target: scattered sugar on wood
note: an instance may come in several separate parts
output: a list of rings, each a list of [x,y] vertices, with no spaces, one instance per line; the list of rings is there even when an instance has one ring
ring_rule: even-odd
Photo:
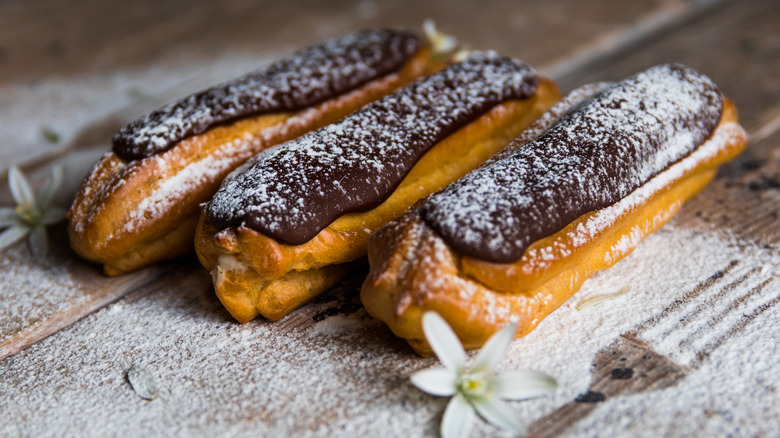
[[[58,258],[51,256],[42,264],[36,262],[29,252],[26,240],[0,253],[0,313],[0,341],[35,325],[61,310],[65,310],[86,297],[84,291],[72,277],[67,268],[57,265]]]
[[[407,379],[414,371],[436,365],[436,359],[420,357],[362,310],[335,315],[314,323],[311,316],[334,306],[331,300],[312,304],[275,324],[259,320],[241,326],[233,321],[213,296],[208,275],[194,268],[149,293],[121,301],[121,308],[105,309],[0,364],[0,400],[14,400],[3,406],[0,428],[10,433],[43,434],[50,430],[71,431],[97,435],[109,433],[125,434],[202,435],[229,433],[234,436],[285,434],[312,436],[340,434],[375,436],[416,436],[435,433],[447,399],[429,396],[413,388]],[[566,303],[525,337],[514,342],[500,370],[523,368],[540,370],[555,376],[561,385],[552,397],[511,404],[520,417],[529,422],[567,403],[588,389],[592,357],[619,335],[665,307],[716,270],[736,259],[746,268],[780,260],[759,246],[738,247],[726,239],[682,226],[668,226],[646,239],[629,257],[585,283],[582,296],[631,284],[631,295],[583,313],[575,310],[578,299]],[[712,427],[701,406],[729,412],[747,434],[773,434],[772,419],[780,415],[771,383],[772,370],[780,368],[780,355],[771,349],[755,349],[756,344],[778,341],[775,328],[780,316],[776,309],[729,341],[673,388],[607,400],[590,416],[574,425],[572,435],[587,435],[598,429],[624,433],[657,430],[673,423],[687,429]],[[136,361],[154,369],[159,392],[154,404],[145,402],[129,388],[123,373]],[[689,351],[670,348],[682,339],[646,339],[652,347],[684,364]],[[745,301],[746,311],[768,300],[779,289],[776,277],[764,293]],[[718,332],[742,317],[737,311],[712,330]],[[681,405],[662,401],[671,399],[696,409],[685,409],[685,424],[678,418]],[[614,423],[622,415],[630,415],[632,424]],[[493,428],[479,428],[481,435],[495,433]],[[733,294],[746,292],[738,287]]]

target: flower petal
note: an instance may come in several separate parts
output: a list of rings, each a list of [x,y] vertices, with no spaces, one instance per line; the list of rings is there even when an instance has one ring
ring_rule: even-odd
[[[456,373],[460,373],[466,365],[466,354],[457,336],[443,318],[434,312],[426,312],[423,316],[422,320],[423,330],[427,340],[436,355],[446,368]]]
[[[432,19],[428,18],[424,20],[423,25],[423,31],[426,36],[429,40],[433,38],[437,33],[436,26],[435,28],[435,23]]]
[[[513,322],[491,336],[477,356],[471,370],[478,373],[481,372],[488,372],[494,368],[504,357],[515,335],[517,327],[517,323]]]
[[[2,207],[0,210],[0,228],[3,228],[18,224],[21,224],[17,213],[14,208],[6,207]]]
[[[3,232],[0,236],[0,249],[3,249],[15,243],[25,236],[29,232],[29,228],[22,225],[14,225],[9,228]]]
[[[613,290],[612,292],[603,293],[591,296],[579,302],[576,307],[576,310],[581,311],[590,308],[598,306],[608,301],[619,297],[628,293],[631,289],[631,285],[627,285],[617,290]]]
[[[454,395],[456,391],[457,375],[450,370],[443,368],[433,368],[417,372],[411,376],[411,380],[412,384],[421,390],[430,394],[438,396],[450,396]]]
[[[446,438],[467,437],[474,421],[475,415],[473,408],[461,394],[459,394],[452,398],[447,407],[442,420],[440,431],[442,438]]]
[[[511,371],[494,377],[491,381],[491,388],[493,395],[503,399],[519,400],[539,397],[551,393],[558,385],[555,379],[545,374],[533,371]]]
[[[46,230],[42,225],[37,227],[33,228],[29,235],[28,242],[30,250],[35,259],[40,262],[44,261],[48,252],[48,240]]]
[[[51,174],[44,184],[39,193],[38,201],[40,209],[46,209],[50,203],[53,197],[61,187],[64,175],[64,169],[62,165],[57,165],[52,170]]]
[[[33,191],[27,180],[21,171],[16,166],[12,166],[9,170],[9,185],[14,199],[18,205],[23,205],[29,203],[33,205],[35,204],[35,199]]]
[[[524,435],[526,431],[524,426],[517,416],[516,412],[505,402],[495,398],[478,398],[472,402],[477,411],[485,420],[502,429],[508,430],[517,435]]]
[[[41,223],[45,225],[51,225],[59,222],[64,219],[67,212],[68,211],[64,209],[59,207],[54,207],[50,206],[44,211]]]

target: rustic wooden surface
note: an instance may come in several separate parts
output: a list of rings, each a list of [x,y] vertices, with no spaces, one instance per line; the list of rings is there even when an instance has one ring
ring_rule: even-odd
[[[435,17],[441,29],[451,32],[470,47],[492,49],[518,57],[560,75],[586,62],[598,59],[618,47],[635,44],[635,39],[662,31],[673,23],[698,15],[709,7],[708,3],[650,1],[630,3],[629,7],[614,8],[610,1],[584,7],[576,1],[551,6],[543,2],[529,2],[519,9],[510,2],[494,4],[476,23],[463,24],[471,7],[444,7],[418,6],[419,11],[409,14],[405,6],[392,7],[386,3],[370,3],[331,5],[322,12],[327,16],[313,23],[307,19],[293,21],[296,32],[286,23],[270,21],[268,17],[295,15],[286,8],[307,9],[315,5],[237,1],[224,8],[197,7],[189,10],[183,2],[154,4],[126,16],[124,9],[111,8],[100,2],[83,2],[84,15],[77,14],[78,9],[55,2],[28,7],[10,4],[4,17],[6,47],[2,61],[9,66],[0,77],[0,81],[36,83],[46,80],[52,67],[61,75],[88,75],[93,71],[133,68],[137,62],[185,64],[181,57],[193,57],[196,63],[202,63],[230,41],[230,49],[259,54],[270,51],[277,45],[295,47],[360,26],[395,26],[418,27],[422,17]],[[193,78],[156,96],[143,99],[91,123],[57,150],[38,155],[20,163],[27,174],[40,182],[54,161],[70,168],[68,181],[78,182],[95,158],[106,150],[106,144],[115,131],[134,116],[182,93],[219,80],[207,73],[206,78]],[[10,333],[0,332],[0,359],[4,358],[129,292],[132,288],[113,286],[114,279],[99,278],[99,274],[76,274],[87,299],[43,318],[36,315],[33,321],[23,321]],[[11,204],[5,175],[6,168],[0,174],[0,203]],[[135,273],[130,284],[143,284],[157,276],[155,270],[147,280],[146,273]],[[73,197],[78,186],[71,183],[60,195],[65,202]],[[354,23],[337,25],[344,15],[353,15]],[[89,271],[85,263],[76,259],[67,261]],[[250,43],[258,38],[258,28],[265,27],[256,46]],[[31,39],[41,45],[20,44]],[[137,32],[138,25],[152,31]],[[499,22],[505,29],[492,31]],[[60,243],[61,251],[68,251],[64,242]],[[159,47],[150,52],[144,47]],[[247,20],[248,16],[265,21]],[[498,39],[497,34],[512,36]],[[42,36],[40,31],[53,29]],[[522,45],[513,41],[529,41]],[[476,37],[470,30],[478,30]]]
[[[0,4],[0,110],[7,120],[22,120],[37,128],[34,133],[20,133],[4,122],[0,127],[0,205],[10,204],[5,175],[10,163],[19,165],[38,182],[54,163],[66,164],[69,183],[63,188],[62,203],[66,205],[88,165],[104,150],[117,127],[167,100],[239,73],[305,44],[355,28],[377,25],[415,27],[427,16],[470,47],[494,50],[524,59],[559,81],[564,91],[590,81],[618,79],[660,62],[681,61],[709,75],[736,104],[752,144],[740,158],[724,167],[712,184],[658,234],[669,238],[705,236],[728,252],[751,254],[734,266],[716,258],[695,265],[677,299],[662,297],[653,302],[655,311],[598,341],[583,366],[592,365],[592,381],[571,395],[567,391],[530,412],[544,412],[531,427],[531,435],[587,434],[608,428],[599,409],[600,401],[675,387],[732,337],[755,327],[754,321],[778,316],[776,269],[780,247],[780,42],[780,1],[717,1],[483,2],[258,2],[238,0],[216,4],[173,1],[135,2],[125,7],[102,1],[44,2],[11,1]],[[22,369],[57,374],[69,365],[51,361],[51,356],[70,355],[87,365],[91,339],[116,310],[146,315],[149,306],[182,305],[192,328],[177,326],[177,336],[203,336],[209,346],[215,333],[200,329],[203,322],[216,323],[224,333],[241,334],[254,342],[259,334],[292,337],[317,328],[319,323],[333,316],[356,319],[372,337],[347,338],[344,346],[382,376],[373,380],[391,388],[399,385],[398,377],[432,362],[415,358],[404,344],[364,317],[355,294],[362,276],[359,272],[329,295],[274,325],[258,321],[242,327],[232,323],[209,291],[209,281],[192,257],[111,279],[71,253],[62,226],[52,229],[52,253],[46,265],[36,265],[21,246],[0,255],[5,274],[0,282],[3,292],[26,287],[29,293],[0,297],[0,406],[20,413],[25,408],[62,415],[68,407],[28,395],[56,390],[75,405],[86,405],[75,386],[88,395],[94,383],[111,398],[130,390],[123,381],[100,387],[101,375],[84,375],[70,386],[47,378],[34,385]],[[282,419],[293,410],[258,408],[253,414],[220,417],[219,425],[240,434],[256,430],[288,432],[334,432],[314,419],[297,424]],[[414,434],[434,434],[441,405],[401,413]],[[660,339],[685,329],[686,322],[667,327],[664,323],[678,317],[685,321],[701,319],[706,333],[694,331],[693,337],[709,336],[702,346],[686,338],[673,351]],[[61,421],[31,414],[16,428],[11,421],[0,424],[11,435],[25,435],[40,430],[34,425],[47,423],[70,431],[80,421]],[[370,402],[358,396],[338,400],[355,406],[319,412],[342,426],[351,422],[344,415]],[[164,435],[213,431],[207,423],[182,429],[163,425],[142,429]],[[92,88],[92,93],[74,106],[56,90],[69,85]],[[48,105],[80,116],[75,124],[63,125],[69,118],[38,119]],[[151,84],[132,79],[119,83],[110,78],[138,75],[157,69]],[[45,126],[61,133],[61,140],[47,143],[40,133]],[[138,434],[130,420],[115,420],[118,430]],[[200,395],[222,401],[228,393],[217,388]],[[297,354],[318,357],[325,353],[311,345]],[[707,304],[724,303],[721,313],[707,315]],[[743,322],[732,324],[726,316],[743,310]],[[610,431],[636,435],[638,430],[612,425]],[[220,407],[216,401],[197,411],[204,416]],[[767,296],[765,302],[743,309],[754,296]],[[726,434],[729,429],[713,420],[713,431]],[[86,319],[80,319],[113,302],[115,306]],[[67,288],[57,286],[57,275],[68,276]],[[105,335],[126,352],[121,337]],[[623,265],[642,265],[635,253]],[[388,389],[388,404],[399,400]],[[160,318],[171,313],[160,307]]]

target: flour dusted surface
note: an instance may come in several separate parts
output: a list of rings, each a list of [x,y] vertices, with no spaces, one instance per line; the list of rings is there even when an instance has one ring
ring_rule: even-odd
[[[537,140],[519,148],[508,157],[476,170],[427,201],[421,210],[423,218],[458,252],[497,263],[510,263],[518,260],[532,242],[555,233],[583,214],[606,207],[620,200],[675,162],[690,154],[716,127],[722,111],[721,97],[715,85],[706,77],[685,66],[662,64],[618,83],[575,109]]]
[[[54,257],[50,256],[48,263],[36,263],[30,254],[27,245],[27,238],[18,244],[0,253],[0,271],[3,275],[0,279],[0,341],[5,341],[20,332],[35,326],[57,312],[61,311],[84,299],[86,294],[83,287],[73,280],[67,268],[50,262]]]
[[[537,81],[536,72],[524,63],[488,52],[475,54],[462,63],[453,64],[444,70],[374,103],[341,121],[259,155],[251,167],[227,180],[209,205],[208,212],[212,225],[219,229],[231,226],[246,226],[289,244],[304,244],[335,219],[346,213],[368,210],[384,201],[423,155],[438,142],[503,101],[528,97],[535,92]]]
[[[236,436],[435,436],[447,399],[427,395],[408,383],[412,372],[440,364],[435,358],[419,358],[405,344],[350,301],[363,279],[360,275],[329,297],[274,323],[258,320],[243,325],[233,322],[213,295],[210,277],[194,264],[183,267],[165,284],[132,296],[0,363],[0,431],[9,436],[42,436],[59,434],[143,436],[199,436],[221,434]],[[527,424],[570,402],[589,387],[593,356],[618,336],[677,298],[731,260],[741,260],[732,277],[766,263],[776,267],[780,260],[755,244],[742,249],[685,225],[670,225],[645,240],[632,255],[586,282],[581,294],[588,297],[631,284],[631,293],[586,311],[577,311],[575,299],[552,314],[527,336],[514,341],[499,370],[533,369],[554,375],[560,385],[551,396],[510,405]],[[771,379],[780,365],[780,350],[755,346],[779,341],[776,326],[780,312],[774,310],[722,347],[674,387],[631,396],[608,398],[592,416],[574,424],[569,432],[573,436],[616,435],[639,435],[667,427],[718,427],[721,435],[740,427],[743,435],[771,435],[773,417],[780,414]],[[151,370],[160,393],[152,403],[139,399],[125,378],[125,373],[134,362]],[[778,294],[778,271],[770,268],[755,279],[728,291],[736,297],[758,281],[775,278],[762,295],[747,300],[745,313]],[[729,412],[734,421],[724,424],[704,414],[705,409]],[[497,430],[480,422],[474,436],[496,436]],[[662,336],[645,339],[654,347],[680,338]],[[658,350],[686,366],[685,358],[665,348]],[[723,329],[743,316],[739,310],[723,321]],[[326,312],[351,303],[352,310]],[[713,306],[721,307],[729,303],[713,299]],[[632,419],[628,426],[620,420],[621,415]]]

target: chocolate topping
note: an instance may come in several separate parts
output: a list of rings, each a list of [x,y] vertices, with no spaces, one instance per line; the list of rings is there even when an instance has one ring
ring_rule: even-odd
[[[285,112],[301,110],[348,92],[382,76],[399,70],[421,48],[422,40],[414,34],[402,31],[374,29],[355,32],[305,49],[261,69],[226,83],[208,89],[162,107],[122,128],[113,138],[113,151],[119,156],[128,160],[140,159],[165,151],[183,139],[202,133],[211,127],[244,117],[273,112]]]
[[[247,170],[226,180],[207,208],[211,224],[218,229],[234,226],[246,226],[287,244],[301,244],[307,242],[337,218],[347,213],[369,210],[383,202],[396,188],[418,160],[432,147],[447,136],[505,100],[526,98],[536,92],[537,74],[524,63],[490,53],[478,53],[461,63],[454,64],[435,74],[370,105],[341,121],[260,154]]]
[[[722,110],[722,97],[710,79],[683,65],[661,65],[638,74],[614,85],[571,111],[541,137],[519,148],[509,156],[474,171],[429,199],[420,209],[423,218],[457,253],[496,263],[511,263],[520,259],[530,244],[557,232],[584,214],[612,205],[679,160],[687,156],[711,134],[718,125]]]

